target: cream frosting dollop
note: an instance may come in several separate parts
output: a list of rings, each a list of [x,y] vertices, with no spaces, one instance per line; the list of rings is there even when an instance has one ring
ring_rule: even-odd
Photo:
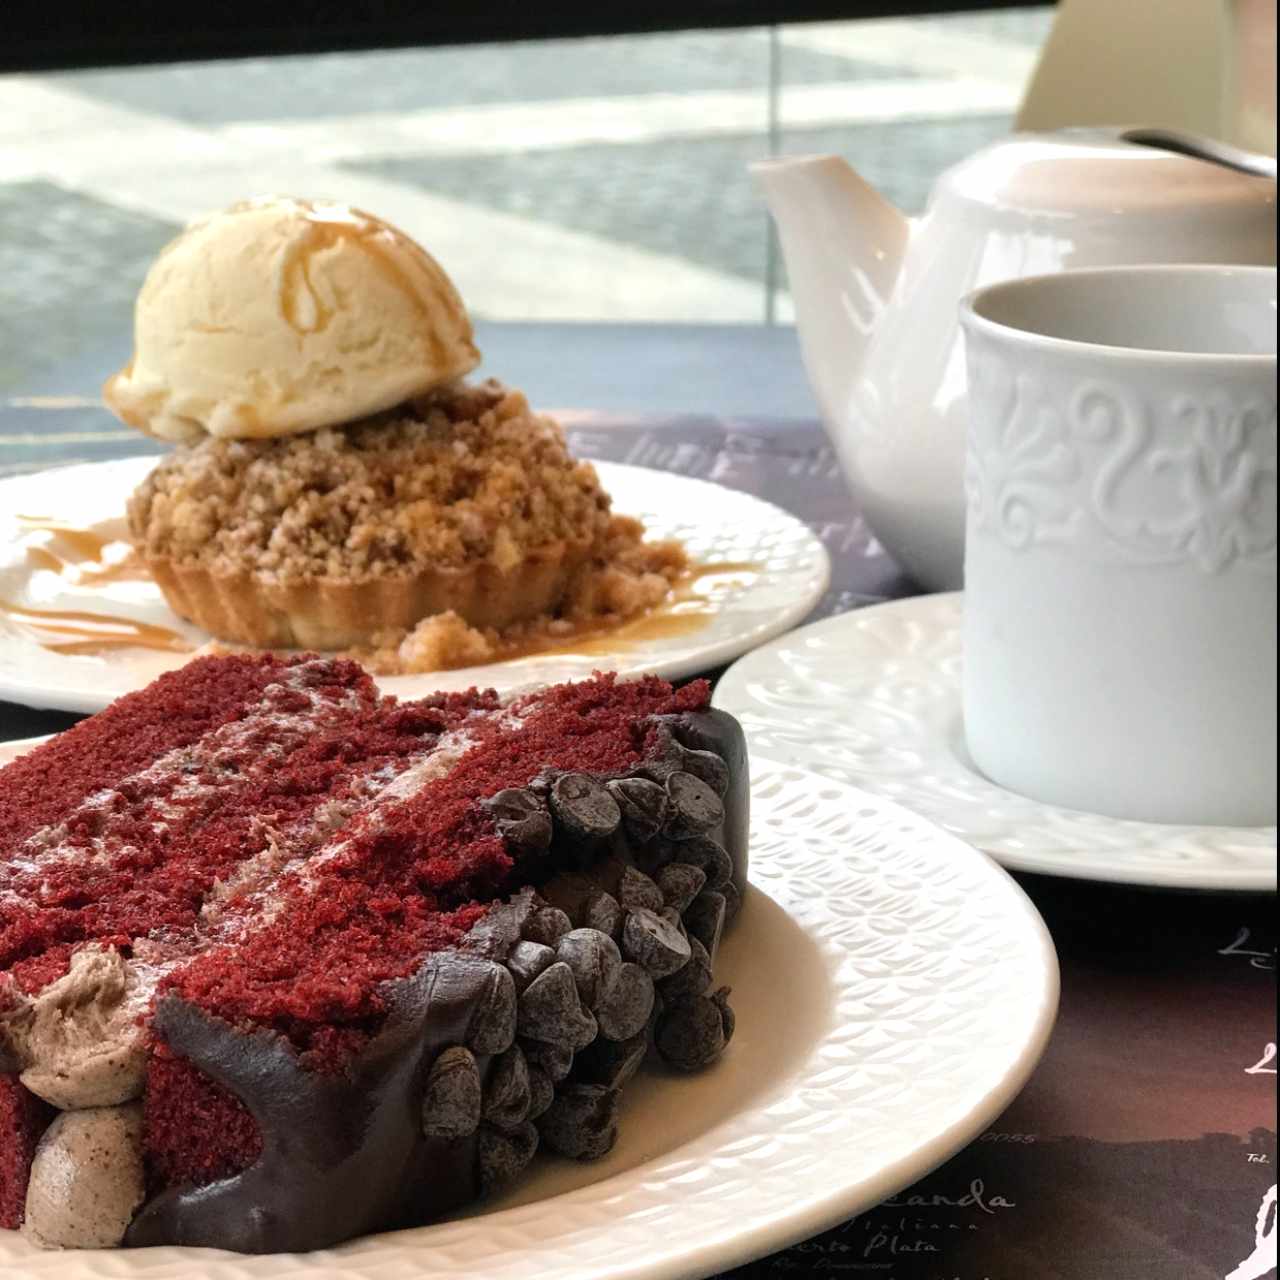
[[[16,1060],[24,1087],[61,1110],[115,1106],[140,1096],[144,1085],[146,1061],[144,1031],[138,1020],[146,997],[139,975],[116,949],[91,944],[72,954],[69,972],[31,998],[8,993],[6,1012],[0,1015],[0,1040],[6,1050],[0,1056]]]
[[[138,1103],[66,1112],[55,1119],[37,1145],[27,1191],[23,1230],[35,1244],[45,1248],[109,1248],[119,1245],[145,1196],[145,1176],[142,1149],[142,1105]]]

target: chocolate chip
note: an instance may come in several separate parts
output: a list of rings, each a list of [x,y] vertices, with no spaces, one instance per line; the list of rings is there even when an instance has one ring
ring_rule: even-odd
[[[680,768],[705,782],[721,799],[727,794],[730,783],[729,769],[723,759],[713,751],[683,749],[679,760]]]
[[[658,781],[664,784],[667,776],[681,767],[681,762],[686,749],[676,737],[669,719],[655,719],[650,754],[641,767]]]
[[[689,996],[701,996],[710,990],[713,980],[713,973],[710,958],[702,943],[695,937],[690,937],[691,956],[689,962],[674,974],[662,980],[657,986],[665,1001]]]
[[[617,1139],[619,1094],[616,1090],[590,1084],[568,1084],[560,1090],[550,1108],[540,1117],[537,1127],[548,1148],[567,1157],[586,1160],[600,1158],[612,1148]]]
[[[528,1069],[523,1052],[518,1045],[512,1045],[506,1052],[495,1058],[490,1067],[489,1077],[484,1090],[483,1118],[487,1123],[504,1130],[515,1128],[527,1119],[530,1106],[530,1087]]]
[[[636,766],[635,774],[664,787],[668,778],[674,773],[680,770],[680,763],[676,760],[648,760]]]
[[[569,1074],[574,1060],[574,1050],[567,1045],[528,1039],[521,1042],[529,1069],[544,1072],[552,1082],[559,1083]]]
[[[628,911],[640,908],[646,908],[655,912],[660,910],[665,904],[662,892],[654,881],[642,872],[631,866],[626,866],[623,871],[618,885],[617,898],[622,907]]]
[[[643,844],[653,840],[660,832],[666,819],[669,802],[665,788],[652,780],[638,776],[609,781],[607,788],[618,804],[626,833],[631,840]]]
[[[663,762],[671,763],[705,781],[721,796],[726,795],[730,782],[729,770],[726,763],[716,751],[688,746],[689,726],[672,717],[656,719],[656,731],[654,737],[654,758]]]
[[[422,1104],[422,1129],[425,1137],[451,1140],[466,1137],[475,1132],[482,1119],[482,1091],[480,1073],[474,1055],[464,1047],[454,1046],[445,1049],[438,1055],[428,1074]]]
[[[639,907],[628,914],[623,931],[622,953],[628,959],[640,965],[655,979],[666,977],[680,969],[690,958],[690,944],[680,931],[656,912]]]
[[[512,974],[517,992],[521,992],[538,976],[555,961],[556,953],[552,947],[531,941],[520,941],[511,950],[507,958],[507,966]]]
[[[728,1002],[731,991],[731,987],[725,986],[720,988],[712,994],[711,998],[720,1011],[726,1044],[732,1039],[736,1028],[736,1016]]]
[[[720,892],[725,897],[726,909],[725,921],[726,925],[732,922],[738,914],[742,905],[742,895],[731,881],[721,887]]]
[[[683,912],[703,889],[707,880],[707,875],[700,867],[682,862],[675,862],[661,869],[656,878],[656,883],[661,892],[666,906],[674,909],[678,912]]]
[[[553,829],[551,816],[540,797],[527,788],[508,788],[499,792],[484,803],[494,815],[499,832],[503,837],[519,847],[540,850],[547,850],[551,844]]]
[[[625,1041],[643,1031],[650,1018],[655,998],[654,981],[641,966],[629,962],[623,964],[607,997],[596,1012],[600,1035],[612,1041]]]
[[[518,821],[535,812],[546,811],[541,799],[532,789],[522,787],[502,789],[483,802],[499,821]]]
[[[528,1120],[533,1120],[542,1115],[552,1103],[555,1091],[551,1076],[540,1067],[527,1065],[530,1099],[527,1114]]]
[[[552,813],[571,839],[594,842],[603,840],[613,835],[621,823],[622,815],[617,802],[602,782],[584,773],[566,773],[557,778],[551,789],[550,802]]]
[[[573,926],[569,916],[561,909],[548,906],[534,911],[527,921],[522,932],[525,940],[535,942],[554,948],[563,936],[569,932]]]
[[[688,942],[689,936],[680,912],[673,907],[664,906],[657,914],[669,924]]]
[[[555,958],[566,963],[572,971],[581,1001],[592,1012],[599,1006],[616,979],[622,963],[619,949],[611,937],[596,930],[583,928],[571,931],[558,944]]]
[[[724,809],[720,798],[712,788],[695,775],[682,771],[676,771],[667,778],[666,786],[670,808],[664,831],[672,839],[683,839],[709,831],[724,821]]]
[[[643,1032],[621,1041],[616,1041],[600,1038],[575,1058],[574,1077],[577,1082],[596,1084],[613,1089],[621,1089],[638,1071],[648,1051],[648,1037]]]
[[[536,896],[530,887],[517,892],[507,903],[495,906],[467,933],[467,950],[482,956],[494,959],[502,959],[519,939],[523,926],[534,909]]]
[[[487,1125],[480,1128],[477,1145],[478,1167],[481,1192],[487,1194],[511,1182],[522,1173],[532,1160],[539,1144],[539,1132],[533,1123],[527,1121],[512,1130],[501,1130]]]
[[[718,890],[733,878],[733,862],[728,852],[717,841],[705,836],[698,836],[674,844],[672,848],[675,856],[678,860],[700,868],[706,875],[706,889]]]
[[[467,1044],[477,1055],[494,1055],[504,1052],[513,1043],[516,1032],[516,991],[512,975],[503,965],[491,963],[472,1019],[467,1038]]]
[[[705,889],[690,905],[682,916],[690,938],[697,937],[714,963],[726,917],[726,901],[723,893]]]
[[[595,890],[582,900],[578,913],[578,924],[582,927],[594,929],[611,937],[615,942],[620,938],[623,921],[623,911],[616,899],[610,894],[602,890]]]
[[[713,1000],[704,996],[694,996],[668,1002],[655,1030],[655,1046],[664,1060],[674,1068],[685,1071],[694,1071],[709,1065],[723,1052],[726,1042],[724,1026],[720,1008]]]
[[[520,996],[518,1004],[518,1025],[521,1036],[546,1042],[567,1044],[574,1051],[583,1048],[597,1036],[597,1024],[593,1016],[582,1007],[573,973],[566,963],[558,961],[533,980]]]

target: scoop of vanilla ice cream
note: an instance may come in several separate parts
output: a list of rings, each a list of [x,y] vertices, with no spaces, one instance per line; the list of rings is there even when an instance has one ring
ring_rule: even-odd
[[[191,443],[203,437],[258,438],[298,433],[372,414],[471,371],[480,362],[469,319],[455,287],[437,262],[411,238],[380,219],[341,204],[274,198],[245,202],[192,225],[162,251],[146,277],[135,307],[135,354],[128,366],[106,382],[103,394],[109,408],[126,423],[163,439]]]

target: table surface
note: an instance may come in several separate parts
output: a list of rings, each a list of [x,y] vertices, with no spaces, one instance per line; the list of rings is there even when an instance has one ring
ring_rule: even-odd
[[[732,1272],[735,1280],[828,1274],[903,1280],[1260,1280],[1276,1276],[1275,902],[1270,896],[1170,893],[1018,875],[1052,931],[1062,964],[1062,1010],[1047,1053],[1024,1091],[987,1133],[920,1183],[832,1232]],[[713,479],[766,497],[810,522],[832,553],[834,579],[814,618],[913,592],[859,517],[812,411],[791,330],[532,326],[492,326],[482,335],[491,368],[527,388],[536,404],[592,406],[567,418],[576,452]],[[0,472],[153,450],[151,442],[129,436],[91,404],[93,389],[113,361],[89,355],[59,386],[71,400],[0,404]],[[0,740],[56,731],[76,718],[0,704]]]

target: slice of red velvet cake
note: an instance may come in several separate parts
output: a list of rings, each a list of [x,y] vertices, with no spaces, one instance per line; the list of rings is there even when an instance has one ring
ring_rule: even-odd
[[[575,1159],[604,1155],[616,1139],[619,1091],[651,1050],[679,1070],[713,1062],[733,1033],[733,1016],[711,973],[721,931],[746,889],[746,753],[736,721],[707,707],[708,687],[599,677],[502,701],[478,691],[400,703],[383,697],[354,663],[264,656],[196,660],[0,770],[0,1224],[53,1247],[190,1244],[259,1252],[309,1249],[439,1216],[517,1177],[540,1147]]]

